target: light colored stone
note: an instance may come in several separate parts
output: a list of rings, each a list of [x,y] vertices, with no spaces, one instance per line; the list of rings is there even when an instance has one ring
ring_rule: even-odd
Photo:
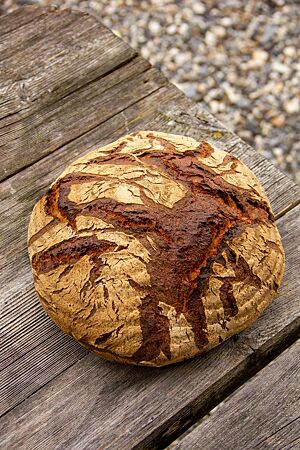
[[[208,46],[215,46],[217,41],[217,39],[215,35],[210,31],[207,31],[205,35],[205,41]]]
[[[149,30],[152,34],[156,35],[160,32],[161,28],[160,24],[156,21],[152,20],[153,21],[150,21],[148,26]]]
[[[197,14],[201,15],[205,13],[206,9],[203,3],[200,2],[196,0],[194,0],[192,7],[193,12],[196,14]]]
[[[175,34],[177,32],[177,28],[176,25],[172,24],[170,25],[166,28],[166,32],[171,35]]]
[[[289,114],[294,114],[299,112],[300,110],[300,102],[299,98],[295,97],[294,98],[289,100],[284,103],[284,108],[287,112]]]
[[[288,66],[277,61],[274,61],[271,66],[272,70],[281,74],[289,74],[290,72],[290,68]]]
[[[264,65],[267,60],[269,56],[268,52],[265,51],[260,49],[255,49],[252,55],[252,58],[258,66]]]
[[[175,58],[175,63],[179,66],[181,66],[190,60],[190,54],[188,53],[179,53],[175,55],[174,60]]]
[[[295,57],[297,55],[297,51],[295,47],[291,46],[288,46],[284,48],[283,53],[287,56],[291,57]]]

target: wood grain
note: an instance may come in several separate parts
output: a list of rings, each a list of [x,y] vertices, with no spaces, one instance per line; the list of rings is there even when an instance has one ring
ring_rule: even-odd
[[[1,328],[3,347],[1,354],[1,368],[5,367],[29,352],[46,339],[56,339],[56,330],[54,326],[45,320],[45,316],[39,307],[37,299],[33,289],[27,257],[26,240],[27,221],[31,210],[36,200],[55,177],[63,168],[65,164],[78,156],[78,148],[83,147],[86,151],[120,136],[130,129],[147,128],[149,123],[151,128],[168,129],[173,125],[168,125],[173,118],[177,118],[181,100],[185,106],[185,99],[178,95],[178,90],[163,85],[161,89],[135,104],[93,130],[63,147],[56,153],[48,156],[29,168],[11,178],[2,184],[1,249],[2,253],[1,264],[3,281],[1,299],[3,317]],[[205,137],[210,133],[217,133],[218,139],[223,129],[214,124],[209,129],[203,116],[210,117],[202,112],[202,130],[198,131],[198,138]],[[266,164],[264,172],[265,178],[270,185],[270,193],[274,192],[274,174],[270,165]],[[286,190],[280,196],[275,198],[273,205],[274,210],[279,214],[284,210],[286,204],[283,200]],[[62,348],[49,355],[49,366],[57,358],[64,358],[64,345]],[[224,141],[217,140],[218,145],[225,147],[228,140],[227,132],[223,130]],[[183,131],[178,124],[175,131],[189,133],[186,117]],[[41,385],[57,374],[51,371],[46,378],[41,380]],[[192,115],[189,119],[191,123],[199,124],[199,118]],[[246,148],[244,156],[251,162],[251,151]],[[176,113],[173,117],[170,112],[175,110],[175,102],[177,106]],[[296,190],[289,189],[294,199]],[[19,394],[16,399],[17,404],[21,399]],[[158,110],[157,106],[158,98],[161,104]],[[191,127],[191,135],[194,135],[194,127]],[[163,121],[164,116],[168,116],[168,121]],[[289,182],[288,178],[283,177],[283,181]],[[236,139],[229,132],[230,139]],[[232,144],[233,153],[236,147]],[[14,277],[17,271],[19,278]],[[35,386],[31,386],[34,393]],[[53,168],[50,173],[49,167]]]
[[[233,386],[245,379],[271,355],[292,339],[299,329],[299,284],[297,270],[300,261],[297,249],[299,222],[299,208],[294,208],[300,201],[299,188],[235,135],[227,130],[200,106],[194,104],[124,43],[91,17],[81,13],[29,7],[0,19],[1,50],[6,57],[0,61],[0,133],[3,146],[0,150],[1,176],[6,179],[0,186],[0,263],[1,277],[0,310],[1,318],[0,327],[1,413],[23,404],[4,416],[1,423],[5,448],[22,448],[25,438],[26,448],[62,446],[76,448],[98,448],[101,442],[113,444],[108,448],[131,448],[135,445],[147,448],[169,440],[173,434],[194,420],[194,414],[202,415]],[[265,188],[277,217],[283,216],[278,222],[288,257],[285,284],[274,303],[251,329],[205,356],[173,368],[154,371],[124,367],[105,362],[89,354],[57,329],[42,312],[33,289],[26,247],[27,224],[32,207],[65,166],[80,155],[112,141],[129,132],[140,129],[150,129],[208,139],[215,145],[240,157],[255,173]],[[10,33],[18,44],[11,49]],[[169,399],[163,406],[161,396]],[[60,47],[62,33],[65,39]]]
[[[264,188],[268,196],[275,215],[279,216],[289,209],[298,204],[300,199],[300,191],[299,186],[294,183],[286,176],[275,168],[275,166],[265,159],[251,147],[239,138],[238,136],[227,129],[200,105],[192,102],[184,96],[181,96],[180,101],[176,100],[170,103],[168,109],[162,110],[160,114],[148,124],[149,129],[160,130],[172,133],[185,134],[199,140],[206,139],[221,149],[229,152],[241,159],[255,174]]]
[[[96,140],[94,131],[92,136],[85,135],[69,144],[56,153],[56,158],[50,155],[24,171],[4,182],[0,186],[1,191],[0,246],[0,267],[2,284],[0,290],[0,302],[2,318],[0,326],[0,335],[2,342],[0,357],[0,369],[7,366],[54,333],[55,328],[51,323],[46,321],[33,288],[32,278],[27,251],[27,225],[31,211],[36,201],[44,190],[63,169],[66,163],[74,159],[79,153],[78,148],[83,147],[87,149],[98,139],[103,141],[110,141],[110,133],[117,133],[121,134],[124,126],[124,113],[122,112],[98,127],[98,135]],[[158,100],[166,102],[176,94],[172,89],[162,87],[161,89],[136,103],[126,110],[126,114],[136,116],[136,122],[143,121],[156,114],[156,105]],[[14,276],[18,272],[18,277]],[[157,85],[153,87],[154,91]]]
[[[65,165],[69,163],[79,155],[121,136],[130,130],[150,128],[164,130],[172,129],[176,133],[184,133],[198,138],[210,136],[211,141],[224,149],[229,145],[233,153],[240,153],[239,139],[213,122],[211,126],[207,125],[210,115],[195,108],[171,85],[162,85],[151,80],[152,93],[141,99],[87,133],[64,146],[35,164],[5,181],[0,186],[1,211],[0,226],[0,263],[2,284],[0,291],[0,302],[3,318],[0,325],[0,335],[2,339],[2,350],[0,356],[0,367],[4,367],[49,337],[49,326],[45,327],[45,319],[41,310],[38,306],[38,301],[34,292],[27,254],[27,224],[34,204],[48,186],[63,169]],[[274,214],[279,215],[284,211],[287,204],[297,200],[297,187],[290,186],[290,180],[278,172],[280,179],[277,184],[273,166],[265,162],[263,172],[258,174],[272,200]],[[261,170],[261,158],[245,145],[242,160],[246,160],[256,173],[256,167]],[[181,112],[185,119],[184,125],[176,122]],[[190,120],[183,112],[188,105],[191,112]],[[212,134],[217,134],[218,139],[213,139]],[[280,196],[274,196],[278,189]],[[42,334],[34,331],[44,330]],[[50,334],[54,333],[52,326]],[[191,123],[190,130],[187,123]],[[84,152],[79,151],[83,148]]]
[[[32,449],[42,442],[45,449],[60,445],[66,448],[135,448],[158,448],[161,443],[167,443],[175,433],[193,421],[195,416],[203,415],[239,383],[248,378],[275,352],[284,345],[288,345],[291,336],[299,335],[300,324],[298,302],[300,291],[297,275],[300,259],[295,243],[298,239],[299,217],[300,207],[297,207],[277,221],[282,236],[287,258],[287,267],[284,283],[280,293],[268,309],[249,330],[205,355],[190,361],[167,368],[158,369],[136,368],[114,364],[100,359],[90,353],[14,409],[11,413],[4,415],[1,421],[1,432],[4,444],[10,448],[19,448],[20,442],[26,441],[27,449]],[[10,365],[0,383],[5,391],[21,392],[23,383],[28,392],[28,376],[14,365]],[[48,357],[48,345],[44,344],[43,354],[36,352],[37,361]],[[24,397],[20,394],[9,399],[10,405],[20,402]],[[64,358],[67,353],[60,353],[58,348],[56,357]],[[26,355],[24,361],[26,371],[31,369],[31,362],[26,366]]]
[[[0,32],[0,36],[4,36],[11,33],[15,30],[27,25],[27,24],[31,22],[38,17],[47,13],[44,8],[36,8],[29,7],[20,9],[22,8],[17,9],[12,13],[8,15],[2,16],[6,18],[2,22]]]
[[[0,35],[4,30],[11,29],[3,38],[0,49],[0,128],[1,144],[0,149],[1,159],[0,180],[5,178],[37,160],[97,125],[92,119],[98,114],[99,103],[94,103],[93,98],[102,99],[101,93],[113,85],[122,81],[122,76],[131,77],[135,69],[131,67],[113,75],[113,71],[135,57],[135,51],[114,35],[91,16],[74,11],[67,11],[54,8],[45,8],[26,25],[15,28],[19,17],[16,13],[0,18]],[[138,73],[142,66],[144,71],[150,65],[139,57],[136,67]],[[111,75],[107,80],[105,74]],[[93,79],[99,82],[92,83]]]
[[[262,370],[239,390],[233,394],[222,404],[218,406],[192,431],[169,448],[174,450],[199,449],[213,450],[219,448],[230,450],[234,448],[251,449],[269,449],[296,448],[296,441],[300,439],[300,368],[299,364],[300,350],[300,341],[298,341]]]

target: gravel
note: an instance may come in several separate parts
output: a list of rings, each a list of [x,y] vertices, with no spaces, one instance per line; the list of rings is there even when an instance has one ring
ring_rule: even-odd
[[[137,50],[187,95],[203,105],[228,127],[249,143],[279,168],[300,184],[300,4],[299,0],[271,0],[262,2],[258,0],[207,0],[203,1],[193,0],[108,0],[1,0],[0,14],[25,4],[57,5],[89,11]]]

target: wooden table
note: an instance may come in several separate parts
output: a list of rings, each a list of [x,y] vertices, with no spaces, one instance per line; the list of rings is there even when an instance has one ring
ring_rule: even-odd
[[[169,446],[182,449],[199,448],[203,449],[300,448],[299,338],[300,319],[299,298],[299,273],[300,259],[299,234],[300,190],[295,184],[199,106],[190,101],[132,49],[89,15],[73,11],[27,7],[0,19],[0,57],[1,235],[0,408],[0,449],[96,449],[163,448]],[[200,139],[207,139],[239,157],[254,171],[269,195],[283,241],[287,260],[285,276],[280,292],[272,304],[251,328],[205,355],[184,363],[160,369],[126,366],[110,363],[88,352],[59,330],[43,312],[34,291],[26,247],[26,231],[30,213],[35,202],[66,165],[80,155],[138,129],[150,129],[188,135]],[[209,416],[204,415],[217,406]]]

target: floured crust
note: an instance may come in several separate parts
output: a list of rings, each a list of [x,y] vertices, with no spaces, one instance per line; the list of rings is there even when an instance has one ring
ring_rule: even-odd
[[[280,284],[284,269],[284,252],[267,197],[253,173],[236,158],[204,142],[198,142],[188,137],[150,131],[140,131],[126,136],[81,158],[68,167],[36,205],[32,213],[28,233],[28,243],[36,290],[44,308],[61,329],[98,354],[113,361],[152,366],[166,365],[186,359],[208,350],[249,326],[272,300]]]

